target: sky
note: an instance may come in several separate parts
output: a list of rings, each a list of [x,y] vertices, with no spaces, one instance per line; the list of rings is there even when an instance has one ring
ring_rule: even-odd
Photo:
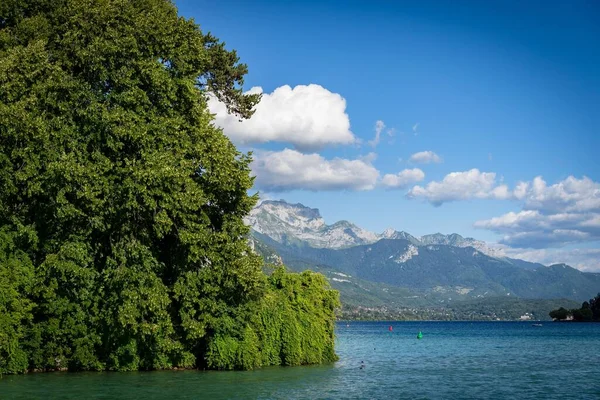
[[[352,0],[296,1],[214,1],[176,0],[181,16],[194,19],[204,32],[211,32],[237,53],[249,69],[243,89],[263,96],[252,119],[239,122],[214,98],[208,103],[216,123],[242,151],[254,152],[255,189],[263,199],[281,199],[319,209],[327,224],[346,219],[377,233],[389,227],[418,236],[431,233],[457,233],[489,242],[504,249],[507,255],[549,264],[563,261],[583,271],[600,271],[600,3],[593,1],[356,1]]]

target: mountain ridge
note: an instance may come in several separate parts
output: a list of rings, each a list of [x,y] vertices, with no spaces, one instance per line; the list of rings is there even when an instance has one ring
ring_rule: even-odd
[[[395,303],[389,293],[412,293],[403,297],[406,304],[413,304],[407,299],[411,296],[423,299],[434,298],[440,302],[510,296],[527,299],[551,299],[562,298],[580,301],[586,300],[600,291],[600,274],[585,273],[563,264],[549,266],[496,255],[482,242],[456,234],[447,235],[435,233],[418,238],[407,233],[389,228],[380,234],[370,233],[348,221],[339,221],[328,226],[316,208],[308,208],[301,204],[290,204],[283,201],[265,201],[253,211],[247,221],[252,227],[252,238],[271,262],[283,263],[294,270],[312,269],[325,273],[334,287],[338,288],[346,302],[361,305],[357,298],[372,302],[380,301],[385,304]]]
[[[265,200],[255,207],[245,221],[255,231],[268,236],[282,244],[293,245],[301,247],[306,246],[321,248],[339,249],[374,243],[382,239],[406,239],[416,246],[443,244],[459,247],[472,247],[488,255],[495,257],[503,256],[501,250],[495,248],[482,241],[452,233],[447,235],[437,233],[416,237],[407,232],[388,228],[379,234],[366,230],[347,220],[338,221],[330,225],[326,224],[318,208],[307,207],[300,203],[288,203],[284,200]]]

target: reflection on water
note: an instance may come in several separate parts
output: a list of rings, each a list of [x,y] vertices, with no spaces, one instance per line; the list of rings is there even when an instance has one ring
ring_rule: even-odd
[[[286,368],[274,367],[254,371],[232,372],[169,371],[141,373],[59,373],[6,376],[0,380],[0,399],[30,399],[35,398],[90,399],[222,399],[245,398],[251,399],[328,398],[385,399],[408,398],[412,399],[507,398],[533,399],[600,398],[600,324],[544,323],[542,327],[532,327],[531,323],[481,322],[379,322],[364,323],[337,324],[337,350],[341,361],[330,365]],[[424,337],[419,341],[416,336],[420,330]]]

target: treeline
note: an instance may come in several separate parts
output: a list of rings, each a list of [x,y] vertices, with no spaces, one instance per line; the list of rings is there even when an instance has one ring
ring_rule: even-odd
[[[552,319],[560,321],[567,320],[571,320],[579,322],[584,322],[595,321],[600,322],[600,293],[589,301],[584,301],[579,309],[566,309],[561,307],[550,312],[549,314]]]
[[[345,303],[338,313],[338,319],[345,320],[404,320],[413,321],[417,320],[462,321],[518,321],[522,315],[528,314],[532,320],[550,319],[547,316],[550,310],[565,304],[573,306],[578,303],[570,300],[544,299],[524,299],[513,297],[504,296],[457,301],[443,306],[399,307],[361,307],[351,306]]]
[[[250,174],[250,155],[238,152],[222,131],[214,126],[207,104],[210,97],[221,100],[239,118],[249,118],[260,96],[243,94],[241,87],[247,68],[212,35],[202,33],[195,22],[179,17],[173,4],[166,0],[54,0],[7,0],[0,3],[0,374],[24,372],[28,370],[124,370],[182,368],[248,369],[271,364],[296,365],[334,360],[334,309],[339,305],[337,292],[331,290],[324,277],[315,273],[289,274],[281,267],[268,276],[261,271],[262,260],[251,252],[242,218],[252,209],[258,197],[247,195],[254,182]]]

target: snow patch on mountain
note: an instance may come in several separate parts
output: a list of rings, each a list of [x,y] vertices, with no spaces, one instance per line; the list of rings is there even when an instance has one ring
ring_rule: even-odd
[[[332,274],[333,274],[344,277],[351,277],[351,275],[349,275],[339,272],[332,272]]]
[[[472,247],[478,251],[489,256],[498,258],[505,256],[504,251],[501,247],[489,245],[485,242],[470,238],[465,238],[457,234],[444,235],[440,233],[428,235],[422,236],[419,240],[422,245],[446,245],[464,248],[467,247]]]
[[[474,290],[474,288],[458,287],[456,287],[456,291],[458,294],[465,295],[469,294],[470,292]]]
[[[397,231],[392,228],[387,228],[380,235],[362,228],[348,221],[339,221],[331,225],[326,224],[318,209],[307,207],[301,204],[291,204],[284,201],[265,200],[255,207],[245,219],[245,223],[257,232],[268,236],[278,242],[286,244],[307,245],[312,247],[338,249],[374,243],[382,239],[394,240],[398,239],[407,240],[413,247],[426,246],[434,250],[432,246],[445,245],[459,247],[472,247],[478,251],[489,256],[499,258],[504,256],[504,249],[470,238],[465,238],[457,234],[446,235],[439,233],[424,236],[417,238],[404,231]]]
[[[339,282],[347,282],[351,283],[351,281],[347,279],[343,279],[337,278],[333,277],[335,278],[330,278],[334,281]]]
[[[400,264],[405,262],[418,255],[418,249],[415,245],[410,244],[405,252],[396,259],[395,262]]]
[[[359,227],[349,221],[339,221],[331,225],[327,225],[321,216],[318,209],[308,208],[301,204],[290,204],[284,201],[272,201],[268,200],[255,207],[245,219],[245,223],[250,226],[257,232],[264,234],[281,243],[304,242],[313,247],[339,249],[358,245],[374,243],[380,239],[379,235]]]

